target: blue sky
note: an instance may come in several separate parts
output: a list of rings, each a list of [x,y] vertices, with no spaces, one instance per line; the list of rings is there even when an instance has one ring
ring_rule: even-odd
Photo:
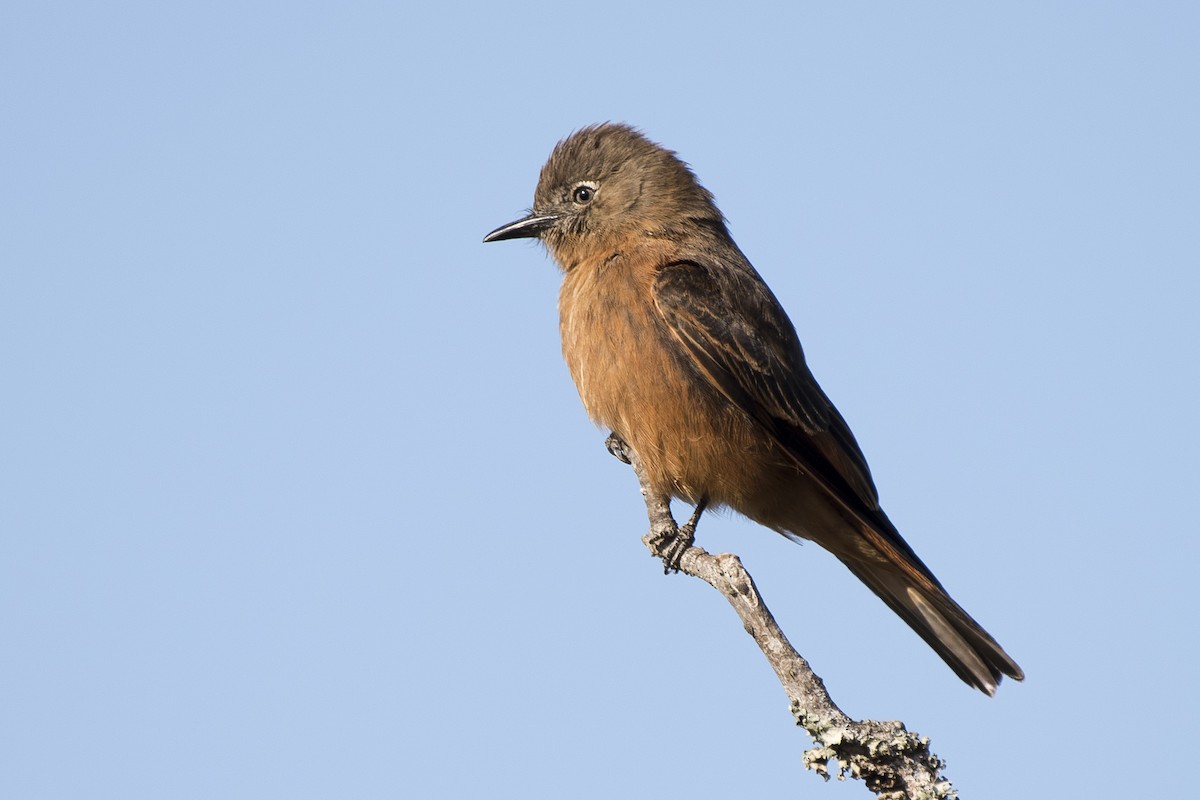
[[[768,667],[721,598],[698,581],[664,576],[639,543],[646,522],[635,480],[585,418],[558,351],[555,266],[533,243],[480,244],[480,238],[530,205],[539,167],[556,141],[586,123],[621,119],[680,153],[715,195],[737,240],[792,315],[816,375],[858,435],[891,518],[958,600],[1004,643],[1029,676],[989,699],[971,690],[833,558],[728,515],[702,521],[700,544],[740,554],[786,631],[852,716],[900,719],[930,738],[964,797],[1075,796],[1113,798],[1175,790],[1197,710],[1197,530],[1200,211],[1200,13],[1187,3],[809,4],[683,10],[654,4],[62,4],[9,3],[0,14],[0,535],[0,795],[12,798],[810,796],[869,797],[862,785],[824,785],[801,768],[804,737]]]

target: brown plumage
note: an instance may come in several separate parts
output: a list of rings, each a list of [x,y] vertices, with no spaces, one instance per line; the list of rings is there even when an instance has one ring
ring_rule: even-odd
[[[787,536],[812,540],[833,553],[922,637],[964,681],[992,695],[1003,674],[1020,680],[1024,673],[983,628],[956,603],[906,543],[881,508],[869,468],[849,428],[810,373],[792,323],[768,287],[735,244],[711,195],[676,156],[623,124],[604,124],[583,129],[558,144],[542,170],[531,215],[489,233],[485,241],[524,237],[541,238],[565,273],[559,301],[564,356],[589,416],[615,433],[638,456],[656,493],[700,505],[726,506]]]

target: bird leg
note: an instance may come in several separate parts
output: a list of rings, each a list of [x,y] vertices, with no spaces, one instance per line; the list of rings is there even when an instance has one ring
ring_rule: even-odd
[[[670,513],[670,498],[653,493],[648,484],[640,461],[635,461],[636,455],[616,432],[611,432],[604,443],[610,454],[625,463],[633,466],[641,484],[651,521],[651,530],[643,540],[650,548],[652,553],[663,560],[665,574],[679,571],[682,556],[694,543],[696,526],[709,501],[707,497],[702,497],[696,505],[690,518],[684,525],[678,526]]]

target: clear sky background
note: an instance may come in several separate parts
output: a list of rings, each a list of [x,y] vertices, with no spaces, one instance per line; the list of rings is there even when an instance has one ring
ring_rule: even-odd
[[[654,3],[8,3],[0,11],[0,790],[2,798],[869,797],[862,784],[824,784],[800,765],[806,746],[773,674],[720,596],[695,580],[663,574],[638,541],[647,524],[635,479],[585,417],[558,351],[555,266],[535,243],[479,241],[530,205],[539,168],[557,140],[586,123],[625,120],[681,154],[715,194],[737,240],[793,316],[816,375],[858,434],[891,517],[960,602],[996,635],[1029,675],[989,699],[963,685],[913,633],[830,556],[727,515],[702,521],[700,544],[741,555],[788,634],[851,716],[902,720],[932,740],[964,798],[1061,797],[1122,798],[1184,790],[1193,772],[1200,655],[1197,396],[1200,355],[1200,13],[1192,3],[883,3],[658,5]]]

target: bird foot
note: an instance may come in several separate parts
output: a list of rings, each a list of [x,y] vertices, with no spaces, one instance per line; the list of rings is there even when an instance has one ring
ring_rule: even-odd
[[[631,460],[628,454],[628,445],[615,433],[611,433],[605,440],[605,445],[609,453],[625,464],[632,464]]]
[[[663,559],[664,575],[679,571],[681,560],[686,551],[693,546],[695,539],[695,530],[699,519],[708,503],[707,499],[702,499],[696,506],[692,515],[684,525],[678,526],[672,522],[667,526],[662,526],[649,537],[648,542],[654,553]]]
[[[654,553],[663,559],[664,574],[678,572],[682,556],[694,544],[694,529],[685,524],[683,527],[674,525],[659,530],[649,539],[649,543]]]

